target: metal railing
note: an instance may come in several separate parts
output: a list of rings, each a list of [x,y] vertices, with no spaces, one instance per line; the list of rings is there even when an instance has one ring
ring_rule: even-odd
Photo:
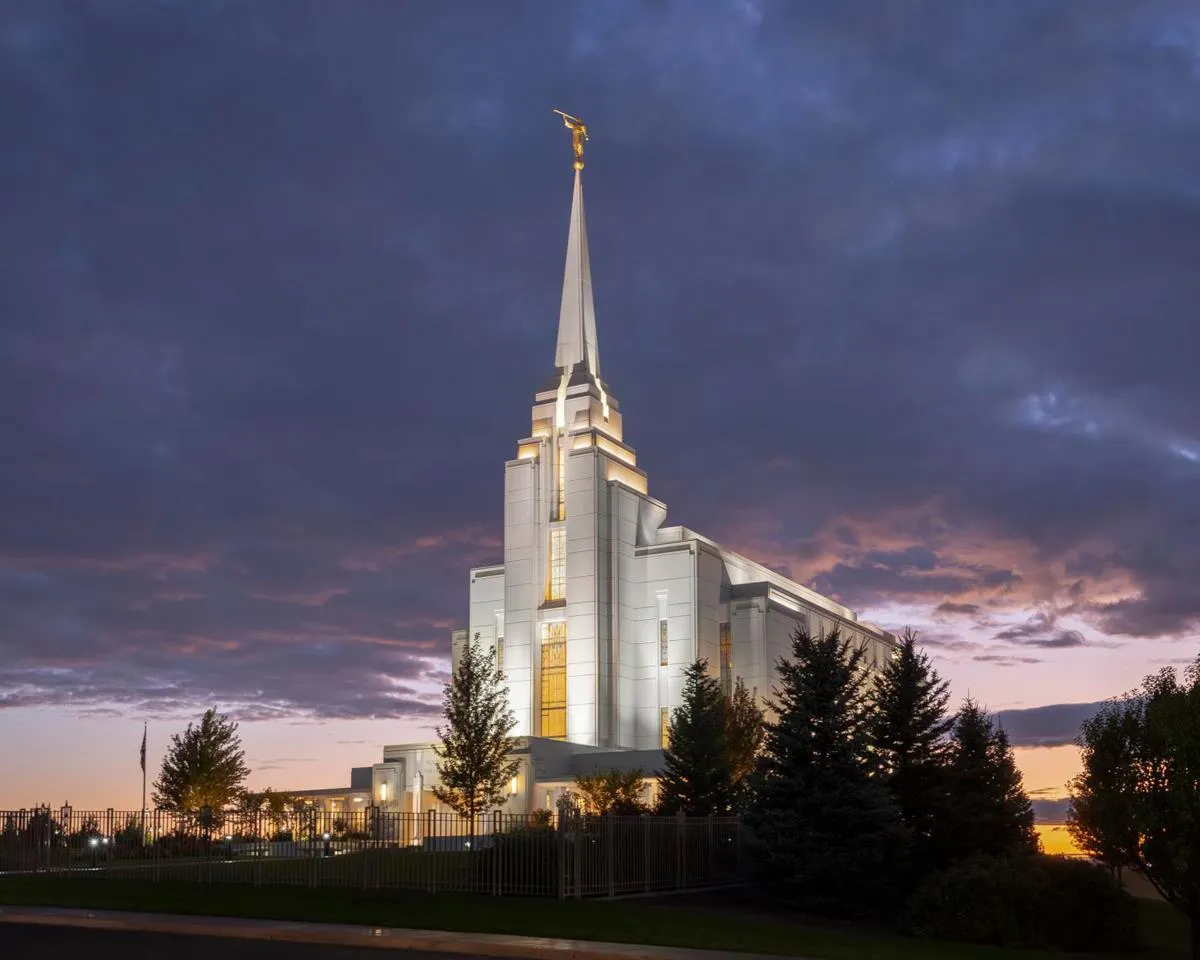
[[[157,811],[140,812],[52,810],[0,811],[0,875],[63,875],[117,879],[402,889],[573,898],[698,888],[737,882],[742,878],[744,834],[739,818],[629,817],[567,813],[553,817],[486,813],[474,822],[450,813],[398,813],[373,808],[347,813],[302,810],[293,814],[203,812],[190,816]]]

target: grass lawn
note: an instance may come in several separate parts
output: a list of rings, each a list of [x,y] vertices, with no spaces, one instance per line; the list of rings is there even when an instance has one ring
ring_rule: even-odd
[[[996,960],[1064,955],[918,940],[855,928],[803,923],[721,907],[720,894],[706,894],[702,902],[669,900],[568,901],[386,891],[362,891],[336,888],[258,887],[235,885],[59,878],[0,878],[0,904],[112,909],[544,936],[778,954],[837,960]],[[1141,901],[1142,925],[1148,949],[1141,957],[1182,958],[1187,956],[1187,925],[1167,904]]]

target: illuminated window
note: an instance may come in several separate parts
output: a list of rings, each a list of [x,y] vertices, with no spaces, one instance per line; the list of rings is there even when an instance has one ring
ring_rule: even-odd
[[[719,624],[719,647],[720,681],[722,691],[726,697],[732,696],[732,650],[730,624],[726,621]]]
[[[669,709],[665,706],[660,708],[660,745],[663,749],[667,749],[670,744],[670,726]]]
[[[666,618],[659,619],[659,640],[660,666],[667,666],[669,661],[668,622]]]
[[[566,622],[542,623],[541,632],[541,659],[540,736],[563,740],[566,736]]]
[[[550,531],[549,546],[549,568],[546,593],[546,601],[556,601],[565,599],[566,569],[566,531],[565,526],[557,526]]]
[[[555,509],[552,519],[562,521],[565,517],[565,483],[566,459],[567,453],[565,445],[560,442],[557,453],[555,486],[556,490],[556,502]]]

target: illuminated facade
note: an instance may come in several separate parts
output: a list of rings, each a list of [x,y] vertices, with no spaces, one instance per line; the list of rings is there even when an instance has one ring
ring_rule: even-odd
[[[868,662],[877,663],[891,651],[894,639],[878,627],[858,621],[854,612],[684,527],[665,525],[667,506],[648,495],[647,478],[625,438],[620,406],[601,377],[581,177],[575,173],[554,370],[533,401],[530,430],[504,471],[504,563],[470,570],[469,628],[454,635],[455,652],[473,634],[501,655],[519,736],[552,739],[611,750],[659,749],[670,710],[678,704],[685,667],[704,657],[727,693],[739,678],[761,697],[770,692],[774,660],[788,651],[790,634],[798,626],[824,631],[835,625],[867,649]]]
[[[580,169],[576,166],[554,371],[532,402],[531,428],[504,469],[504,563],[470,570],[468,629],[454,632],[451,646],[456,665],[468,635],[494,649],[505,676],[516,725],[520,770],[503,807],[511,813],[552,806],[578,775],[612,769],[658,771],[673,708],[679,705],[685,668],[700,657],[729,694],[739,678],[760,700],[771,692],[775,660],[790,652],[790,637],[797,626],[824,633],[835,625],[866,649],[868,664],[879,665],[895,646],[892,635],[858,619],[853,611],[682,526],[666,526],[667,507],[648,494],[647,478],[625,438],[620,407],[601,378]],[[383,762],[371,768],[371,803],[382,808],[417,813],[439,808],[431,790],[438,773],[431,743],[385,746]]]

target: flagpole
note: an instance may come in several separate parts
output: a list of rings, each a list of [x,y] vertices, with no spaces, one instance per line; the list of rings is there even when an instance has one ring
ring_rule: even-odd
[[[141,751],[142,787],[141,826],[142,841],[145,845],[146,837],[146,747],[147,725],[144,721],[144,730]]]

